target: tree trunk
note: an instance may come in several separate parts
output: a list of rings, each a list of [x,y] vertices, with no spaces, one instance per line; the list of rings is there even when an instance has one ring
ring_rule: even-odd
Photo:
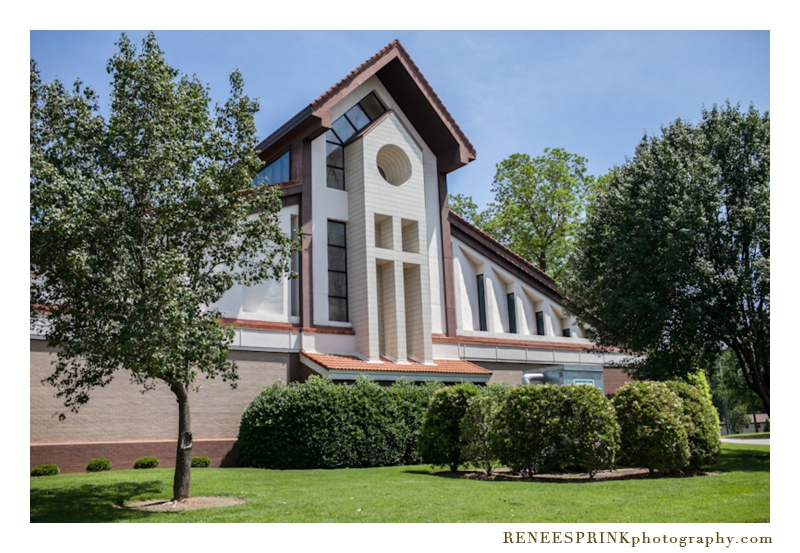
[[[179,384],[172,384],[171,389],[176,396],[179,407],[179,430],[173,486],[173,501],[180,501],[191,497],[191,463],[193,448],[188,390]]]

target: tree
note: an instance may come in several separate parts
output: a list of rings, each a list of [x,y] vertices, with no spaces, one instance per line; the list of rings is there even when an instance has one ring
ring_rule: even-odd
[[[578,235],[573,267],[566,287],[568,308],[595,331],[595,341],[602,346],[620,346],[647,357],[633,370],[681,376],[709,364],[724,346],[732,351],[748,387],[761,398],[769,412],[770,320],[769,270],[770,248],[769,232],[770,114],[760,114],[753,106],[745,112],[728,104],[702,112],[702,120],[695,126],[677,119],[656,137],[644,137],[631,160],[615,168],[587,215],[587,220]]]
[[[480,212],[470,197],[459,195],[451,196],[451,210],[469,220],[488,234],[539,268],[557,279],[562,276],[572,245],[572,240],[584,210],[586,198],[594,186],[595,178],[586,174],[586,159],[558,148],[552,149],[546,148],[542,156],[532,158],[526,154],[514,154],[499,163],[492,187],[496,201],[487,205],[487,210]]]
[[[707,366],[706,371],[711,392],[711,397],[714,405],[725,418],[728,433],[737,433],[745,429],[750,424],[748,415],[752,414],[754,419],[757,413],[762,412],[762,401],[747,385],[732,351],[724,350],[716,362]]]
[[[254,185],[253,178],[262,163],[257,159],[254,118],[259,104],[243,94],[243,80],[238,71],[230,75],[231,97],[210,116],[208,90],[195,78],[181,77],[167,64],[152,32],[142,41],[141,54],[123,33],[107,69],[113,78],[108,121],[99,114],[97,94],[77,81],[70,93],[60,82],[43,83],[32,59],[30,75],[30,282],[31,324],[45,334],[48,345],[57,351],[54,373],[46,379],[72,412],[88,401],[92,389],[105,386],[124,368],[132,380],[148,391],[161,381],[175,394],[179,409],[179,429],[173,492],[175,501],[190,497],[190,466],[193,446],[189,402],[191,390],[199,388],[198,379],[219,377],[236,386],[236,365],[227,358],[234,329],[220,325],[218,310],[210,308],[236,281],[247,285],[289,274],[291,254],[300,248],[279,229],[280,189]]]

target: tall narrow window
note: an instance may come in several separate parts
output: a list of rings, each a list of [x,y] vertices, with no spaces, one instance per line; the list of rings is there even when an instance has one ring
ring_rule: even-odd
[[[545,336],[544,316],[542,311],[535,312],[536,321],[536,325],[537,335]]]
[[[517,333],[516,306],[514,293],[508,293],[507,296],[508,311],[509,323],[509,333]]]
[[[334,221],[328,221],[327,227],[328,235],[328,273],[329,321],[348,322],[347,292],[346,253],[346,224]]]
[[[484,275],[482,274],[477,275],[478,306],[479,316],[479,330],[483,331],[487,331],[486,303],[485,300],[485,290]]]
[[[290,181],[290,152],[288,151],[270,163],[260,171],[254,180],[256,185],[269,185]]]
[[[569,328],[564,328],[563,331],[563,336],[568,338],[571,337],[571,332]]]
[[[344,179],[344,156],[342,143],[333,130],[329,130],[326,134],[327,184],[328,187],[340,190],[344,190],[345,186]]]

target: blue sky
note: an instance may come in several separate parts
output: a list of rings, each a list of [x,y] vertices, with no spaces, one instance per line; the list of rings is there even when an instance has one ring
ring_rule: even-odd
[[[399,39],[477,150],[477,160],[449,176],[450,192],[472,195],[481,206],[492,200],[491,186],[496,163],[516,152],[540,155],[545,147],[559,147],[587,158],[589,172],[598,176],[630,156],[645,132],[652,134],[678,117],[697,122],[702,108],[729,101],[763,111],[770,110],[770,35],[768,31],[584,31],[355,31],[303,32],[291,31],[161,31],[155,33],[170,65],[209,84],[213,100],[222,102],[228,97],[228,74],[238,67],[243,73],[248,94],[261,100],[261,110],[256,119],[259,135],[263,138],[328,88],[392,40]],[[69,84],[79,77],[101,94],[101,104],[107,104],[109,75],[104,70],[122,31],[30,32],[30,56],[36,60],[45,80],[59,79]],[[138,43],[146,33],[127,32]]]

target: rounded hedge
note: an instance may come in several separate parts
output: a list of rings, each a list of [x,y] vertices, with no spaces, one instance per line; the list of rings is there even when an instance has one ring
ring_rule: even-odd
[[[620,463],[629,466],[642,467],[650,470],[669,471],[683,469],[689,464],[690,452],[687,431],[683,423],[683,401],[664,382],[629,382],[617,391],[612,401],[621,432]]]
[[[587,471],[591,480],[595,474],[598,470],[613,469],[620,443],[620,428],[617,422],[614,407],[597,387],[582,385],[570,385],[561,387],[560,428],[562,432],[562,439],[559,445],[560,461],[563,467],[580,467]]]
[[[547,385],[518,386],[508,393],[498,412],[494,444],[501,463],[509,467],[516,472],[523,472],[531,475],[557,468],[561,465],[558,449],[561,431],[559,418],[562,400],[562,387]]]
[[[30,476],[35,477],[49,476],[58,475],[60,471],[58,466],[54,464],[44,464],[36,467],[31,470]]]
[[[698,388],[685,382],[679,381],[668,381],[667,385],[682,401],[682,421],[687,431],[690,456],[688,464],[689,468],[696,471],[702,467],[715,464],[719,457],[721,448],[719,423],[717,411],[707,396]]]
[[[453,471],[457,470],[458,466],[465,462],[462,450],[465,444],[461,434],[460,423],[466,412],[469,399],[480,394],[479,388],[470,382],[466,382],[445,387],[435,392],[432,398],[421,429],[419,440],[419,447],[423,463],[439,466],[447,466]]]
[[[312,376],[305,383],[277,384],[266,388],[253,401],[243,415],[238,437],[237,456],[243,466],[282,469],[364,467],[417,463],[419,458],[415,444],[420,425],[431,396],[441,383],[417,386],[402,380],[389,387],[382,387],[368,378],[359,378],[353,385],[339,385],[326,378]]]
[[[112,466],[109,460],[105,458],[98,458],[90,460],[86,467],[86,472],[96,472],[107,471],[111,470]]]
[[[495,420],[501,404],[494,395],[488,393],[468,398],[466,411],[461,421],[461,437],[464,443],[462,454],[464,461],[485,469],[487,474],[491,474],[493,464],[498,458],[494,448],[493,440],[495,432]]]
[[[207,468],[211,466],[211,461],[209,457],[205,456],[193,456],[191,460],[191,468]]]
[[[137,459],[134,463],[133,469],[150,469],[159,467],[160,461],[155,457],[149,456],[145,456]]]

